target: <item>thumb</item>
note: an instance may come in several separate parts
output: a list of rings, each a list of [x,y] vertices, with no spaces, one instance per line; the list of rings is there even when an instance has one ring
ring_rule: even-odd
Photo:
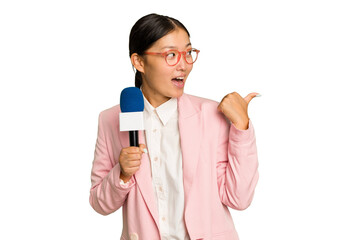
[[[139,144],[140,151],[144,153],[148,153],[147,149],[145,144]]]
[[[259,93],[253,92],[254,93],[249,93],[244,99],[248,104],[254,97],[261,96]]]

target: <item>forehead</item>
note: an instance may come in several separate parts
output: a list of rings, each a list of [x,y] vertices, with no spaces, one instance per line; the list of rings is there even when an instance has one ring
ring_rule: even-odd
[[[176,28],[176,29],[172,31],[155,42],[155,44],[149,49],[154,50],[160,50],[168,48],[172,48],[179,49],[185,48],[189,46],[190,40],[188,35],[185,30],[184,30],[180,28]]]

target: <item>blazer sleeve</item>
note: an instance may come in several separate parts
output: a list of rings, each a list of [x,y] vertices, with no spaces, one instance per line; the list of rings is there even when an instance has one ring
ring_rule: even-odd
[[[134,176],[125,185],[120,183],[120,165],[117,160],[118,159],[112,160],[109,153],[106,139],[108,138],[105,129],[108,128],[103,120],[103,112],[99,114],[97,139],[95,148],[93,164],[91,174],[91,186],[89,202],[95,211],[103,215],[108,215],[123,206],[129,192],[135,183]]]
[[[230,127],[228,121],[222,121],[220,129],[220,133],[217,154],[217,179],[219,194],[222,203],[236,210],[245,210],[251,203],[259,176],[258,171],[258,161],[255,135],[253,126],[250,119],[248,130],[238,130],[231,122]]]

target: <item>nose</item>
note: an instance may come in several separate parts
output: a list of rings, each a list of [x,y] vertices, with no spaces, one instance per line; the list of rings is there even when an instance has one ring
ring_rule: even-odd
[[[185,70],[186,68],[187,62],[185,60],[185,53],[181,53],[181,56],[179,61],[177,65],[176,64],[176,69],[179,70]]]

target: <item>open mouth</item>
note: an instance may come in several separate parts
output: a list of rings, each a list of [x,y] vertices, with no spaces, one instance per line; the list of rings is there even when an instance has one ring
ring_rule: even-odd
[[[182,88],[184,85],[184,77],[175,77],[177,78],[173,78],[172,81],[174,85],[180,88]]]
[[[179,82],[184,80],[184,77],[178,77],[176,78],[171,79],[177,81]]]

